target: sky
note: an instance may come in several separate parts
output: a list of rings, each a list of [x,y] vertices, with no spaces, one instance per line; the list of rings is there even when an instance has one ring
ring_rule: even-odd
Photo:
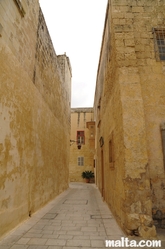
[[[97,71],[100,53],[105,17],[107,2],[107,0],[39,0],[42,11],[52,40],[55,51],[57,55],[65,53],[69,57],[72,69],[72,82],[71,105],[72,108],[77,107],[91,107],[93,106],[95,90]]]

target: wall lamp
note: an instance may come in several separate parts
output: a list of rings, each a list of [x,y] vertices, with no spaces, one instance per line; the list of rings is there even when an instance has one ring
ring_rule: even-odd
[[[74,143],[79,141],[74,140],[70,140],[70,146],[74,144]],[[77,145],[77,148],[80,149],[81,149],[81,145],[80,141]]]

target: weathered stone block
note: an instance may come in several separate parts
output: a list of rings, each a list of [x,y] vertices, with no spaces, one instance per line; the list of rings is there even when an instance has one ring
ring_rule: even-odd
[[[114,12],[113,15],[113,19],[123,19],[124,17],[124,13],[118,12]]]
[[[134,53],[126,53],[125,56],[126,61],[127,59],[130,60],[136,60],[136,54]]]
[[[118,40],[118,39],[123,40],[124,38],[123,39],[123,34],[121,33],[115,33],[115,39]]]
[[[136,12],[139,13],[137,12],[143,13],[144,11],[143,7],[132,7],[132,13]]]
[[[125,54],[123,53],[116,53],[116,57],[118,61],[119,61],[123,60],[124,62],[125,58]]]
[[[145,46],[143,45],[135,45],[135,51],[138,52],[144,52],[145,50]]]
[[[131,19],[135,16],[132,15],[134,14],[130,12],[131,13],[127,12],[129,13],[125,13],[125,18],[127,19]]]
[[[120,19],[118,19],[114,18],[113,20],[113,24],[116,24],[114,25],[120,24]]]
[[[126,229],[130,230],[134,230],[138,229],[139,225],[140,227],[140,222],[139,215],[135,213],[131,214],[128,214],[127,217],[125,225],[126,225]]]
[[[127,25],[131,24],[131,21],[129,24],[127,21],[127,24],[125,19],[119,19],[119,24],[124,25],[126,24]]]
[[[122,5],[124,6],[120,6],[120,11],[124,13],[127,13],[132,12],[132,7],[129,6],[131,5]]]
[[[122,47],[124,51],[124,40],[123,39],[119,40],[120,39],[116,40],[116,47]]]
[[[128,4],[128,0],[122,0],[124,1],[118,0],[112,0],[112,5],[117,6],[123,6]]]
[[[125,46],[131,47],[134,47],[135,45],[134,39],[126,39],[124,40]]]
[[[134,33],[132,32],[125,32],[124,34],[124,38],[127,39],[134,39]]]
[[[144,6],[145,4],[145,0],[137,0],[137,6]]]
[[[139,236],[141,236],[141,237],[149,239],[150,238],[156,238],[156,230],[155,226],[150,227],[142,226],[144,225],[141,226],[138,228]]]

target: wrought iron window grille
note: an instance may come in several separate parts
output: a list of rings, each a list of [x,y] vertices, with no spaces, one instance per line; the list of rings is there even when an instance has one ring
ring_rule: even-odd
[[[159,61],[165,61],[165,28],[153,28],[154,41],[155,50],[156,60]]]

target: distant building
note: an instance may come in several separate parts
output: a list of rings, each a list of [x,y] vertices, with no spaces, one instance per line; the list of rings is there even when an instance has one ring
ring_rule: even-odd
[[[95,135],[95,123],[93,117],[93,108],[72,108],[71,111],[71,134],[70,141],[71,139],[70,146],[70,156],[69,173],[69,177],[71,182],[82,182],[84,181],[82,177],[81,176],[82,172],[88,170],[94,172],[94,167]],[[77,149],[79,144],[81,144],[81,149]]]
[[[54,50],[42,12],[39,5],[39,1],[19,0],[2,0],[0,3],[0,108],[0,237],[12,229],[58,195],[60,193],[68,188],[69,179],[70,117],[70,111],[71,79],[72,75],[69,59],[66,54],[57,56]]]
[[[151,1],[109,0],[108,2],[97,77],[94,106],[94,113],[96,124],[96,183],[103,197],[108,204],[120,225],[127,234],[136,234],[145,237],[151,237],[155,235],[155,228],[154,224],[164,227],[165,211],[165,121],[165,1]]]

